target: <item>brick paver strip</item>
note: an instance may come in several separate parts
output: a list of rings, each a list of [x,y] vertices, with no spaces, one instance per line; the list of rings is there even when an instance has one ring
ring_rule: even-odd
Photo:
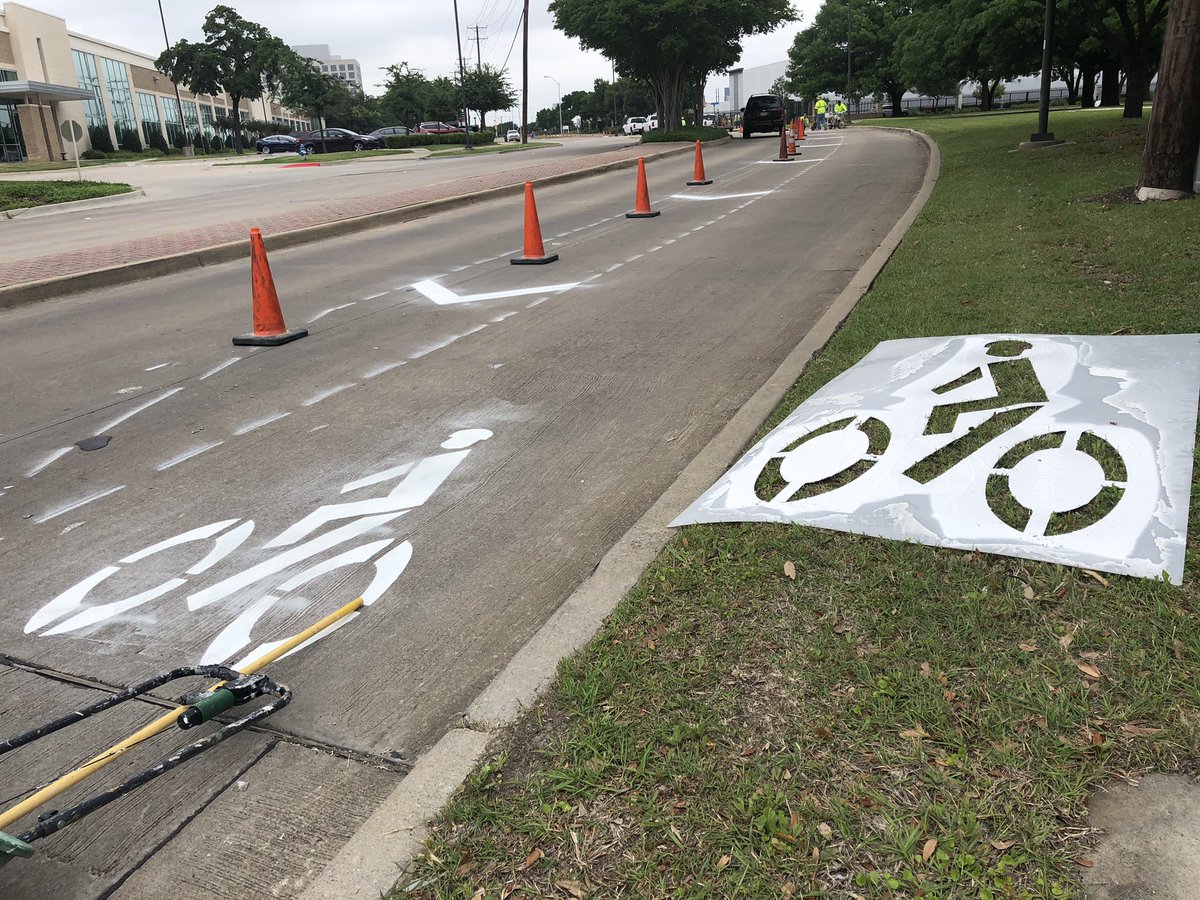
[[[555,162],[470,177],[464,179],[392,193],[313,205],[297,210],[263,217],[252,223],[245,218],[203,228],[108,244],[26,259],[7,260],[0,272],[0,288],[67,275],[72,275],[204,249],[247,239],[249,226],[254,223],[267,236],[509,185],[531,181],[648,155],[645,148],[635,146],[563,162]]]

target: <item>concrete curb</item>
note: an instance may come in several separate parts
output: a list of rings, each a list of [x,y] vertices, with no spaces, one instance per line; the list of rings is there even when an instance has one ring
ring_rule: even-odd
[[[117,205],[146,196],[144,190],[134,186],[129,192],[80,200],[32,207],[20,208],[0,212],[0,216],[8,219],[41,217],[75,211],[80,211]]]
[[[217,245],[152,259],[30,282],[0,288],[0,309],[6,309],[82,291],[119,285],[249,257],[249,241],[245,240]],[[282,249],[389,225],[397,224],[523,192],[523,181],[459,196],[424,202],[307,227],[263,237],[267,249]],[[565,183],[636,165],[637,157],[544,177],[535,182],[538,186]],[[642,155],[645,160],[652,161],[692,152],[693,144]]]
[[[668,523],[730,466],[804,371],[810,359],[831,339],[862,296],[868,291],[928,199],[940,173],[940,151],[934,141],[920,132],[908,131],[926,144],[930,155],[922,187],[902,217],[802,341],[732,419],[686,467],[673,484],[604,556],[594,573],[579,586],[478,697],[467,711],[465,727],[452,730],[417,764],[398,789],[382,803],[302,895],[302,900],[351,900],[388,894],[409,862],[419,853],[432,813],[424,786],[435,780],[438,772],[468,774],[487,748],[487,740],[517,719],[552,682],[560,661],[587,644],[672,536]],[[406,791],[407,782],[416,777],[421,787]],[[456,753],[454,741],[464,741],[462,751]]]

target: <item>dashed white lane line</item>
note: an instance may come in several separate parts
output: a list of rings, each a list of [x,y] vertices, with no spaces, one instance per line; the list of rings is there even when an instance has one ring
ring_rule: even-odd
[[[348,303],[337,306],[321,311],[308,320],[306,324],[311,324],[332,313],[356,305],[356,300]]]
[[[367,371],[363,373],[361,377],[365,380],[371,379],[406,364],[406,361],[402,360],[381,365]]]
[[[193,458],[201,454],[224,444],[224,441],[217,441],[211,443],[199,446],[191,449],[161,464],[157,468],[158,471],[164,471]]]
[[[172,363],[163,363],[148,367],[143,370],[149,372],[169,366]]]
[[[626,260],[627,263],[631,263],[639,259],[643,258],[645,254],[640,253],[633,256]]]
[[[74,510],[125,489],[125,485],[121,485],[86,497],[50,511],[34,519],[35,523],[42,524]]]
[[[663,245],[657,245],[648,249],[646,253],[653,253],[663,249]]]
[[[619,262],[607,268],[606,272],[610,273],[622,267],[626,263],[622,262]]]
[[[26,477],[32,478],[63,456],[70,452],[71,447],[67,447],[55,450],[26,472]]]
[[[690,201],[720,201],[750,197],[765,196],[774,192],[774,189],[768,190],[740,193],[720,195],[688,194],[676,194],[670,195],[669,199],[674,199]]]
[[[329,388],[314,395],[307,400],[302,402],[302,405],[306,407],[314,405],[337,394],[356,386],[354,382]]]
[[[493,323],[499,323],[511,317],[519,314],[519,311],[513,310],[514,311],[509,311],[494,317],[490,321]]]
[[[182,391],[183,387],[178,387],[167,391],[139,406],[127,411],[110,422],[98,429],[97,434],[101,434],[113,428],[132,417],[142,412],[160,402]]]
[[[375,293],[367,296],[363,298],[364,302],[370,301],[387,295],[393,292],[391,291],[383,291],[381,292]]]
[[[236,429],[233,433],[237,437],[251,432],[274,422],[290,416],[291,412],[281,412],[246,424]]]
[[[542,297],[525,305],[527,309],[531,309],[549,300],[549,297]]]
[[[243,357],[234,357],[223,362],[201,375],[198,380],[204,380],[218,373],[228,367],[241,360]]]

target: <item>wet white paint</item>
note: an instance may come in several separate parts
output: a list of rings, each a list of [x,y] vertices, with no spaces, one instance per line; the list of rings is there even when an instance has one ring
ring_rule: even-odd
[[[356,383],[347,383],[319,392],[301,403],[303,406],[308,407],[327,399],[356,386]]]
[[[228,359],[209,370],[200,376],[198,380],[204,380],[222,371],[243,358],[239,356]]]
[[[37,517],[33,521],[38,524],[43,524],[60,516],[125,489],[126,485],[121,485],[93,494],[54,509]]]
[[[98,429],[96,434],[102,434],[114,428],[120,424],[176,394],[182,391],[183,387],[177,387],[167,391],[136,407],[123,413]]]
[[[44,636],[51,636],[68,632],[92,625],[111,617],[141,606],[164,595],[186,583],[186,579],[173,578],[132,597],[112,603],[91,606],[44,632]]]
[[[459,450],[468,448],[479,442],[487,440],[493,437],[493,432],[487,429],[467,429],[456,432],[440,445],[443,450]]]
[[[26,472],[26,477],[32,478],[59,459],[71,451],[72,447],[66,447],[55,450],[42,459]]]
[[[233,433],[236,437],[249,433],[272,423],[278,421],[291,415],[291,412],[280,412],[251,422],[236,429]]]
[[[192,459],[208,451],[224,444],[224,441],[216,441],[192,448],[169,460],[161,464],[157,467],[157,471],[164,471],[182,463]]]
[[[308,320],[307,319],[307,324],[311,324],[334,312],[349,308],[357,304],[355,301],[350,302],[326,309],[318,313]]]

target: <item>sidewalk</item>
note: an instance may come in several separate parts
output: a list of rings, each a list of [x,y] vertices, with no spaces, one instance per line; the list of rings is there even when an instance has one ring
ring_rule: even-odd
[[[632,166],[640,155],[649,160],[691,151],[691,145],[669,145],[651,149],[636,145],[583,158],[530,165],[390,193],[312,204],[285,212],[270,212],[252,219],[231,210],[229,221],[194,229],[162,232],[153,216],[146,216],[139,226],[122,228],[122,240],[113,242],[111,228],[98,221],[87,246],[64,252],[33,256],[6,256],[0,272],[0,309],[70,292],[117,284],[191,267],[236,259],[246,254],[248,229],[252,224],[261,229],[269,246],[293,245],[379,225],[390,224],[423,214],[519,190],[526,180],[538,183],[571,180],[617,167]]]

